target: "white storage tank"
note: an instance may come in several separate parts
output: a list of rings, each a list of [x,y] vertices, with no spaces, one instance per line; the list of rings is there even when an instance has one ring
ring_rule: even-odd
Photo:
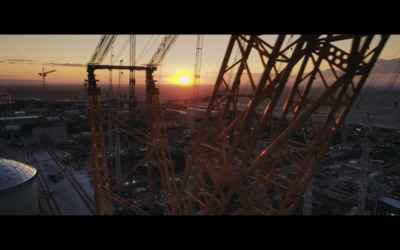
[[[17,161],[1,158],[0,159],[0,215],[36,215],[39,213],[38,204],[36,180],[37,174],[37,170],[33,167]]]

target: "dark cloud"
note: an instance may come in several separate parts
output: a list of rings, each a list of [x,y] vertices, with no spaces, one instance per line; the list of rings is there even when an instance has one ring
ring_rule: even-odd
[[[83,64],[79,64],[63,63],[47,63],[42,65],[51,66],[61,66],[76,67],[85,67],[87,66]]]
[[[34,60],[26,59],[6,59],[6,61],[8,61],[9,64],[15,64],[20,63],[24,64],[28,64],[32,65],[37,63],[34,63]],[[1,61],[4,62],[5,62],[5,61]]]
[[[25,59],[6,59],[7,61],[18,62],[32,62],[35,60]]]

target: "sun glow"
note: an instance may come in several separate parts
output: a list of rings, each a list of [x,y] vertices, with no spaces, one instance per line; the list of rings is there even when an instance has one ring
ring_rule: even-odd
[[[183,85],[187,85],[191,83],[191,79],[187,76],[181,76],[183,77],[179,78],[178,82]]]
[[[170,84],[177,85],[181,86],[186,87],[192,86],[193,82],[193,77],[189,69],[182,69],[181,70],[177,70],[173,72],[170,73],[168,77],[166,77],[166,82],[168,82]]]

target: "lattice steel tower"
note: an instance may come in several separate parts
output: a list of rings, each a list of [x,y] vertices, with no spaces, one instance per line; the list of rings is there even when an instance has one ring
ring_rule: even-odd
[[[384,35],[302,35],[286,46],[287,36],[279,35],[273,43],[255,35],[233,35],[230,40],[205,114],[196,139],[194,150],[188,163],[177,201],[181,204],[183,214],[292,214],[312,179],[329,146],[335,132],[341,128],[344,120],[366,80],[388,37]],[[255,150],[270,119],[277,119],[277,124],[267,146],[259,154]],[[250,91],[245,91],[241,84],[248,81],[251,85]],[[350,46],[345,50],[337,45],[346,40]],[[232,82],[228,81],[229,73],[232,69],[236,73]],[[240,57],[232,61],[232,54],[239,50]],[[315,83],[321,85],[318,93],[311,88]],[[282,110],[278,109],[280,103],[284,104]],[[252,73],[261,70],[262,74]]]

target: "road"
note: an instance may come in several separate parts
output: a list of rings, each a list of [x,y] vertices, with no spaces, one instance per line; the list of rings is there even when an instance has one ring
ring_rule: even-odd
[[[39,180],[38,184],[39,194],[39,204],[41,205],[45,215],[94,215],[94,205],[92,197],[76,178],[72,168],[59,159],[58,153],[51,150],[42,150],[31,151],[34,161],[35,166],[39,171]]]

